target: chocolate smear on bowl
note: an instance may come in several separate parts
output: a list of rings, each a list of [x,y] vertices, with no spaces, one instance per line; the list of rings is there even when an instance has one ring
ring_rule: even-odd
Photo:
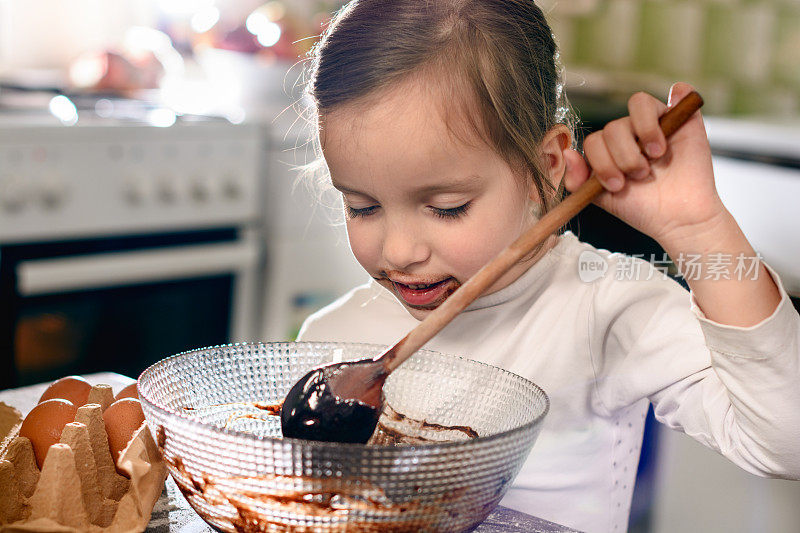
[[[381,489],[365,479],[329,479],[298,476],[265,475],[252,478],[244,477],[217,477],[205,474],[201,476],[191,474],[180,457],[175,456],[165,459],[178,475],[173,477],[179,489],[204,519],[215,523],[219,521],[228,522],[234,531],[246,533],[281,531],[368,532],[417,532],[429,523],[431,515],[440,515],[444,512],[435,505],[423,505],[415,501],[392,503]],[[197,499],[202,499],[208,506],[232,506],[237,513],[233,518],[210,515]],[[300,526],[292,518],[282,518],[281,514],[299,517],[325,517],[325,522]],[[313,483],[316,489],[307,491],[289,490],[282,488],[293,485],[299,479]],[[258,482],[258,490],[244,488],[232,490],[231,485],[246,484],[251,487],[253,479]],[[386,514],[386,520],[364,518],[363,513]],[[396,519],[397,513],[405,515],[405,519]]]
[[[385,403],[378,425],[368,444],[377,445],[414,445],[461,441],[478,438],[479,434],[472,427],[461,425],[455,425],[449,426],[415,419],[398,412],[387,403]]]
[[[445,425],[412,418],[401,413],[394,409],[388,402],[384,402],[384,406],[375,431],[367,442],[368,445],[412,445],[454,442],[478,438],[479,433],[467,425]],[[267,420],[271,417],[280,417],[281,403],[255,402],[233,402],[199,407],[184,407],[183,409],[190,414],[208,411],[215,408],[238,407],[242,409],[232,411],[222,427],[228,430],[235,421],[243,419]],[[257,409],[255,413],[247,409]]]
[[[219,404],[215,404],[205,407],[245,406],[249,406],[266,412],[270,415],[280,416],[283,401],[277,403],[259,402],[234,402]],[[197,411],[201,409],[200,407],[184,406],[183,410],[188,412]]]
[[[160,425],[156,431],[158,445],[173,473],[178,488],[201,516],[212,524],[225,523],[224,529],[245,533],[273,531],[374,532],[409,532],[418,531],[452,516],[454,512],[439,505],[468,497],[465,487],[444,493],[436,502],[423,503],[415,499],[397,502],[388,498],[382,488],[366,479],[346,478],[323,478],[300,475],[265,475],[254,477],[228,477],[191,473],[180,456],[164,454],[167,437],[164,427]],[[369,444],[409,445],[475,438],[479,435],[468,426],[447,426],[409,418],[385,404],[382,421]],[[256,408],[268,417],[279,416],[271,405],[255,402],[236,403],[246,409]],[[259,414],[251,412],[233,413],[227,421],[232,422],[234,416],[245,418],[259,418]],[[302,517],[315,518],[324,517],[324,522],[309,522],[305,527],[297,523]],[[313,490],[291,490],[299,481],[310,484]],[[235,511],[235,516],[226,515],[222,509],[232,507]],[[219,514],[208,512],[212,508],[218,508]],[[488,510],[498,502],[492,501]]]

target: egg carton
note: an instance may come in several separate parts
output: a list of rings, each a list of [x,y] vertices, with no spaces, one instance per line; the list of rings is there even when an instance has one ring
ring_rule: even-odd
[[[27,437],[18,436],[23,418],[17,409],[0,402],[0,532],[26,531],[93,532],[139,532],[146,528],[154,505],[162,491],[167,471],[157,447],[145,423],[136,431],[115,466],[109,447],[103,416],[103,412],[114,400],[110,385],[97,385],[92,388],[87,404],[78,408],[75,420],[64,427],[60,442],[51,446],[40,471],[37,466],[32,445]]]

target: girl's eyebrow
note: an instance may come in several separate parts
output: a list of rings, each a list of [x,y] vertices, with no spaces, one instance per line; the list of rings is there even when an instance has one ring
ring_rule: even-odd
[[[463,178],[455,179],[438,183],[423,186],[414,190],[413,193],[419,196],[458,191],[465,189],[470,189],[476,186],[482,181],[482,177],[476,174],[472,174]],[[351,189],[340,184],[331,179],[332,186],[341,192],[349,194],[366,195],[365,193]]]
[[[477,186],[483,181],[482,177],[476,174],[472,174],[465,177],[449,180],[434,184],[424,186],[417,189],[413,192],[420,195],[427,195],[457,191],[459,192],[465,189],[471,189]]]
[[[339,184],[335,181],[331,179],[331,183],[334,188],[343,193],[355,194],[364,195],[364,193],[351,189],[350,189]]]

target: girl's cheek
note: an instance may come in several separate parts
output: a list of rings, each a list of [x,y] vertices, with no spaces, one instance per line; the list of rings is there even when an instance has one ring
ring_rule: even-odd
[[[465,227],[450,238],[451,244],[450,249],[451,257],[460,258],[460,263],[464,269],[473,274],[503,250],[517,235],[511,231],[512,223],[498,224],[496,220],[483,219],[469,228]]]
[[[379,238],[374,233],[365,228],[359,227],[358,223],[347,222],[348,238],[351,250],[357,260],[368,272],[372,274],[378,269],[381,247]]]
[[[443,259],[462,277],[469,277],[486,263],[495,248],[491,232],[487,232],[484,224],[470,224],[468,225],[454,226],[450,228],[441,228],[434,234],[438,236],[436,247],[439,256]]]

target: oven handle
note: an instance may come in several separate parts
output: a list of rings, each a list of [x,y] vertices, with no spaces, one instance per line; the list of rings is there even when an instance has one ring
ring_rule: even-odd
[[[109,253],[65,258],[22,261],[17,266],[18,290],[21,296],[27,297],[69,291],[75,291],[120,286],[150,282],[166,281],[240,272],[258,260],[259,246],[255,240],[245,240],[241,242],[190,246],[155,250]]]

